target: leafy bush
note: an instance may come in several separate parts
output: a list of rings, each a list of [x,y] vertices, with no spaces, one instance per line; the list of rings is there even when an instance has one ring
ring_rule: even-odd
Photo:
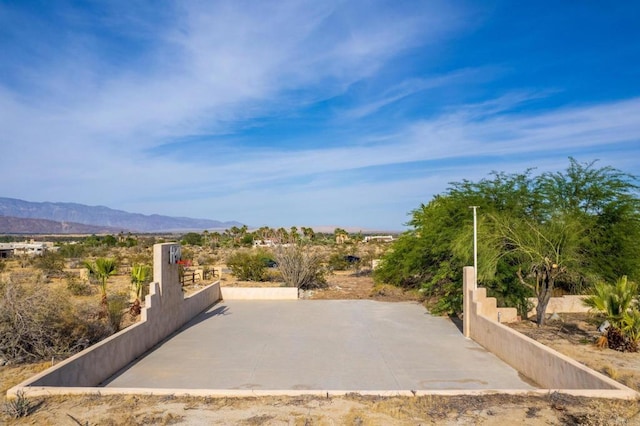
[[[327,264],[330,270],[335,271],[343,271],[348,269],[353,265],[349,261],[344,251],[340,250],[331,254],[329,257]]]
[[[266,262],[270,257],[263,251],[249,252],[251,251],[237,251],[228,257],[226,264],[230,268],[237,279],[247,281],[264,281],[266,278]]]
[[[296,287],[302,289],[321,288],[326,286],[325,271],[322,265],[322,257],[318,254],[303,246],[297,244],[288,246],[280,246],[276,248],[275,253],[278,268],[286,285],[290,287]]]

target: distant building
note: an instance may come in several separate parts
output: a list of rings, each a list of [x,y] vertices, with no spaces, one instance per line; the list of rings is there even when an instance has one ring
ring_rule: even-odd
[[[392,242],[395,238],[391,235],[385,235],[383,236],[368,236],[364,237],[364,242]]]
[[[18,255],[28,255],[30,256],[41,255],[49,249],[53,248],[53,243],[49,242],[32,242],[26,243],[0,243],[0,258],[9,258]]]
[[[263,240],[254,240],[253,242],[253,246],[256,247],[273,247],[277,245],[273,240],[269,239],[265,239]]]

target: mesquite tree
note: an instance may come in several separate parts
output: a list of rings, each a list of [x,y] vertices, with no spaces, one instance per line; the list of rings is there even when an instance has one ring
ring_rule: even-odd
[[[374,273],[375,281],[421,289],[432,303],[430,307],[433,312],[450,313],[460,311],[462,302],[461,275],[462,267],[472,262],[472,240],[473,224],[469,206],[478,206],[478,280],[501,305],[518,307],[521,314],[528,312],[527,297],[534,295],[539,299],[538,323],[543,323],[546,304],[556,286],[568,292],[580,292],[601,279],[611,281],[625,274],[632,280],[640,280],[640,201],[636,177],[610,167],[596,167],[596,162],[580,163],[571,158],[566,171],[545,173],[535,176],[532,169],[512,174],[493,172],[489,177],[476,182],[465,180],[451,184],[449,189],[413,211],[408,230],[396,240]]]

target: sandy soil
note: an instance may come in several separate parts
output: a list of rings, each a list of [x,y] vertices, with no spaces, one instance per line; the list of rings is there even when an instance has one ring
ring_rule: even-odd
[[[421,295],[415,291],[405,291],[397,287],[386,285],[375,285],[372,277],[369,271],[365,270],[358,273],[351,271],[335,271],[327,276],[327,288],[305,291],[302,298],[309,299],[342,300],[345,299],[367,299],[390,302],[401,301],[417,301],[421,300]],[[281,286],[285,284],[275,281],[258,282],[246,281],[239,281],[229,274],[224,276],[221,281],[221,286],[246,287],[260,287]]]
[[[512,424],[533,425],[623,425],[640,424],[640,405],[636,402],[615,401],[578,398],[560,394],[541,396],[507,396],[501,395],[442,397],[435,396],[415,397],[366,397],[353,394],[342,397],[282,397],[222,398],[110,396],[60,397],[34,399],[35,411],[30,416],[15,420],[4,418],[5,424],[64,425],[144,425],[150,424],[167,425],[177,424],[196,425],[404,425],[506,425]]]

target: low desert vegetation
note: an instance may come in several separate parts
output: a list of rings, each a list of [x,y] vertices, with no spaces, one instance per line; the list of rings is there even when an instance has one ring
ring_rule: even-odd
[[[113,331],[109,324],[99,319],[97,304],[80,304],[72,302],[65,291],[49,288],[45,286],[34,286],[17,282],[1,282],[0,287],[0,357],[6,362],[17,363],[56,359],[60,360],[93,344],[110,335]]]
[[[236,278],[245,281],[264,281],[268,279],[267,269],[273,260],[271,254],[264,250],[243,249],[234,252],[228,257],[226,263]]]
[[[275,229],[264,227],[251,232],[245,226],[222,232],[188,233],[182,236],[138,236],[130,234],[78,237],[58,237],[57,250],[48,251],[42,256],[21,256],[0,260],[0,362],[15,364],[63,359],[95,343],[137,320],[142,308],[152,276],[152,245],[162,241],[182,241],[183,274],[191,276],[200,271],[197,280],[212,280],[214,272],[228,267],[232,274],[224,279],[248,281],[270,281],[277,286],[291,286],[303,289],[316,289],[325,287],[333,259],[348,256],[371,259],[381,255],[388,246],[382,243],[362,244],[362,236],[345,234],[341,244],[336,244],[336,235],[342,232],[324,234],[316,233],[310,228]],[[252,247],[255,240],[270,241],[272,246]],[[352,263],[347,262],[338,269],[358,271]],[[12,242],[11,237],[3,236],[2,241]]]
[[[306,290],[326,287],[327,282],[325,277],[326,271],[322,255],[311,247],[298,244],[289,244],[291,245],[275,247],[275,256],[277,265],[283,280],[287,286]]]

